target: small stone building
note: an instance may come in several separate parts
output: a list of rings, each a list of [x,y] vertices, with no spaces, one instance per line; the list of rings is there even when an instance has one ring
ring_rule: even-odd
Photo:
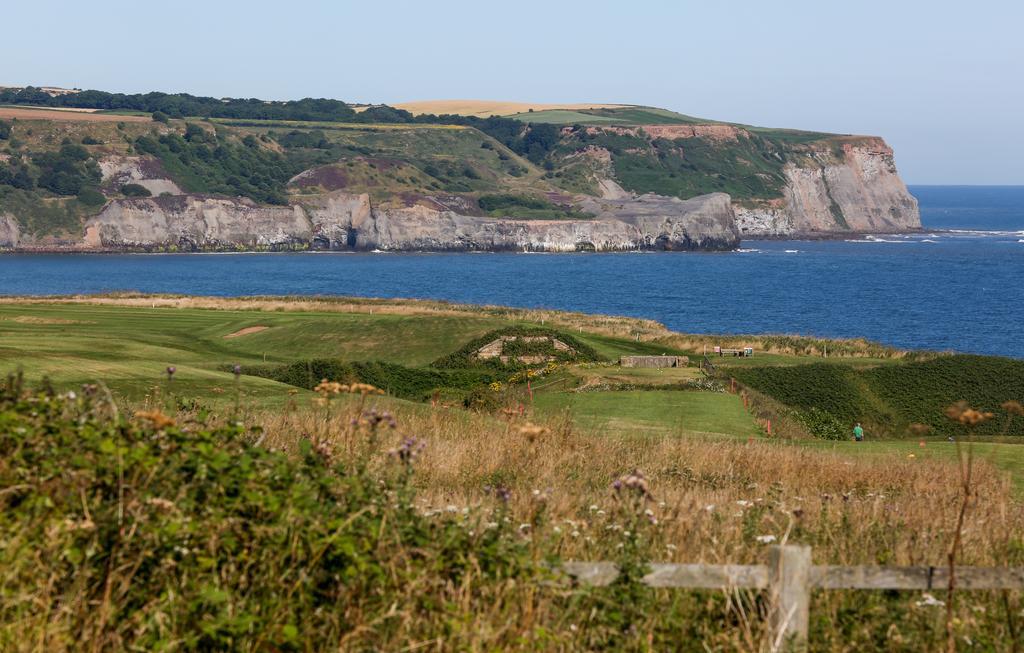
[[[688,365],[689,361],[687,357],[675,356],[624,356],[620,358],[620,366],[630,368],[665,368],[684,367]]]

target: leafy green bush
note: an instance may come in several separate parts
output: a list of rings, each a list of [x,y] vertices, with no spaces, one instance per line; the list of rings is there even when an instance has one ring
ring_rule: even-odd
[[[368,383],[394,396],[407,399],[418,400],[429,398],[434,392],[445,389],[468,390],[485,385],[497,379],[497,375],[479,370],[445,370],[425,368],[411,368],[384,362],[349,362],[327,359],[314,359],[273,367],[243,367],[243,373],[267,378],[298,387],[312,389],[323,379],[345,383]]]
[[[545,199],[522,195],[506,194],[482,195],[478,200],[479,207],[485,211],[493,211],[501,209],[510,208],[543,209],[553,209],[557,207]]]
[[[826,412],[838,418],[852,423],[864,419],[865,407],[870,403],[865,396],[864,389],[857,381],[856,372],[847,366],[822,363],[808,365],[730,369],[729,373],[742,383],[787,405],[803,411],[814,409]]]
[[[106,198],[101,192],[94,188],[86,187],[80,190],[77,197],[80,202],[85,205],[91,207],[103,206],[106,202]]]
[[[122,186],[120,190],[122,194],[128,197],[150,197],[151,193],[147,188],[139,184],[133,183],[129,183]]]
[[[236,139],[229,137],[220,138],[196,126],[189,141],[177,134],[168,134],[157,137],[141,136],[135,142],[136,150],[159,158],[169,173],[189,192],[213,193],[248,197],[258,202],[281,205],[286,204],[285,185],[290,178],[302,170],[286,158],[268,149],[247,147]]]
[[[826,440],[847,440],[850,431],[846,424],[827,411],[814,407],[806,410],[797,412],[796,416],[812,435],[818,438]]]
[[[0,120],[0,140],[5,140],[9,139],[11,134],[12,128],[10,123],[2,120]]]
[[[1024,435],[1024,417],[1003,411],[1002,404],[1009,401],[1024,402],[1024,361],[998,357],[967,355],[953,355],[892,366],[882,366],[864,372],[863,376],[874,392],[906,423],[927,424],[933,433],[941,435],[964,435],[968,429],[944,416],[945,409],[956,402],[964,401],[974,409],[994,413],[995,417],[974,427],[972,432],[981,435]]]
[[[386,435],[369,425],[354,437],[364,453],[342,464],[326,442],[304,440],[298,458],[252,445],[241,428],[190,423],[180,426],[159,412],[141,413],[129,422],[87,387],[81,397],[26,393],[12,381],[0,387],[0,566],[0,649],[15,650],[26,635],[65,651],[86,640],[97,650],[367,650],[435,638],[454,617],[455,604],[471,612],[489,610],[500,587],[531,586],[549,576],[533,559],[527,540],[517,536],[500,506],[480,519],[493,521],[487,528],[473,516],[424,514],[416,505],[411,479],[419,443],[410,437],[397,446],[391,462],[371,466],[369,455]],[[393,619],[396,604],[414,619]]]
[[[952,355],[857,370],[845,365],[823,363],[785,367],[735,368],[729,372],[742,383],[806,415],[808,411],[817,410],[844,423],[844,434],[857,420],[869,424],[876,431],[891,435],[904,435],[911,424],[926,424],[933,435],[962,436],[971,433],[979,435],[1024,435],[1024,418],[1001,409],[1004,402],[1024,400],[1024,361],[1004,358],[967,355]],[[978,410],[993,413],[993,418],[970,429],[946,417],[945,408],[961,401]]]

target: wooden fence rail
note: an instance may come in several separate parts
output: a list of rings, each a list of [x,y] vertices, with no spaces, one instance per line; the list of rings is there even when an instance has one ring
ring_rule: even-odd
[[[650,564],[651,571],[641,581],[648,586],[661,588],[722,589],[744,588],[769,591],[770,623],[777,642],[787,650],[801,650],[807,646],[810,594],[813,589],[828,590],[846,589],[869,590],[940,590],[949,587],[949,567],[916,567],[811,565],[811,547],[795,545],[770,547],[767,565]],[[999,590],[1024,589],[1024,567],[1002,568],[956,567],[955,571],[956,589],[961,590]],[[565,562],[560,569],[584,585],[607,586],[619,576],[617,566],[611,562]]]

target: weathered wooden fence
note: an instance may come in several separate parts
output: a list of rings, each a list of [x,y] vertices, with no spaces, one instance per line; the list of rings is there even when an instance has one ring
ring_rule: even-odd
[[[941,590],[949,587],[949,567],[904,567],[811,565],[811,547],[798,545],[783,545],[770,548],[766,565],[650,564],[651,572],[642,579],[645,585],[662,588],[723,589],[739,588],[769,590],[770,625],[780,648],[786,650],[802,650],[807,644],[811,590],[817,589],[827,590],[846,589],[869,590]],[[956,590],[1005,589],[1024,589],[1024,567],[1008,568],[955,567]],[[583,584],[601,586],[611,584],[619,574],[616,565],[610,562],[563,562],[562,570]]]

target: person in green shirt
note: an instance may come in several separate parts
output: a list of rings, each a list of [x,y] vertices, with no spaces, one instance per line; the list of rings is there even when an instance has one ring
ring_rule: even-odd
[[[854,438],[857,442],[863,441],[864,437],[864,431],[859,421],[855,426],[853,430]]]

